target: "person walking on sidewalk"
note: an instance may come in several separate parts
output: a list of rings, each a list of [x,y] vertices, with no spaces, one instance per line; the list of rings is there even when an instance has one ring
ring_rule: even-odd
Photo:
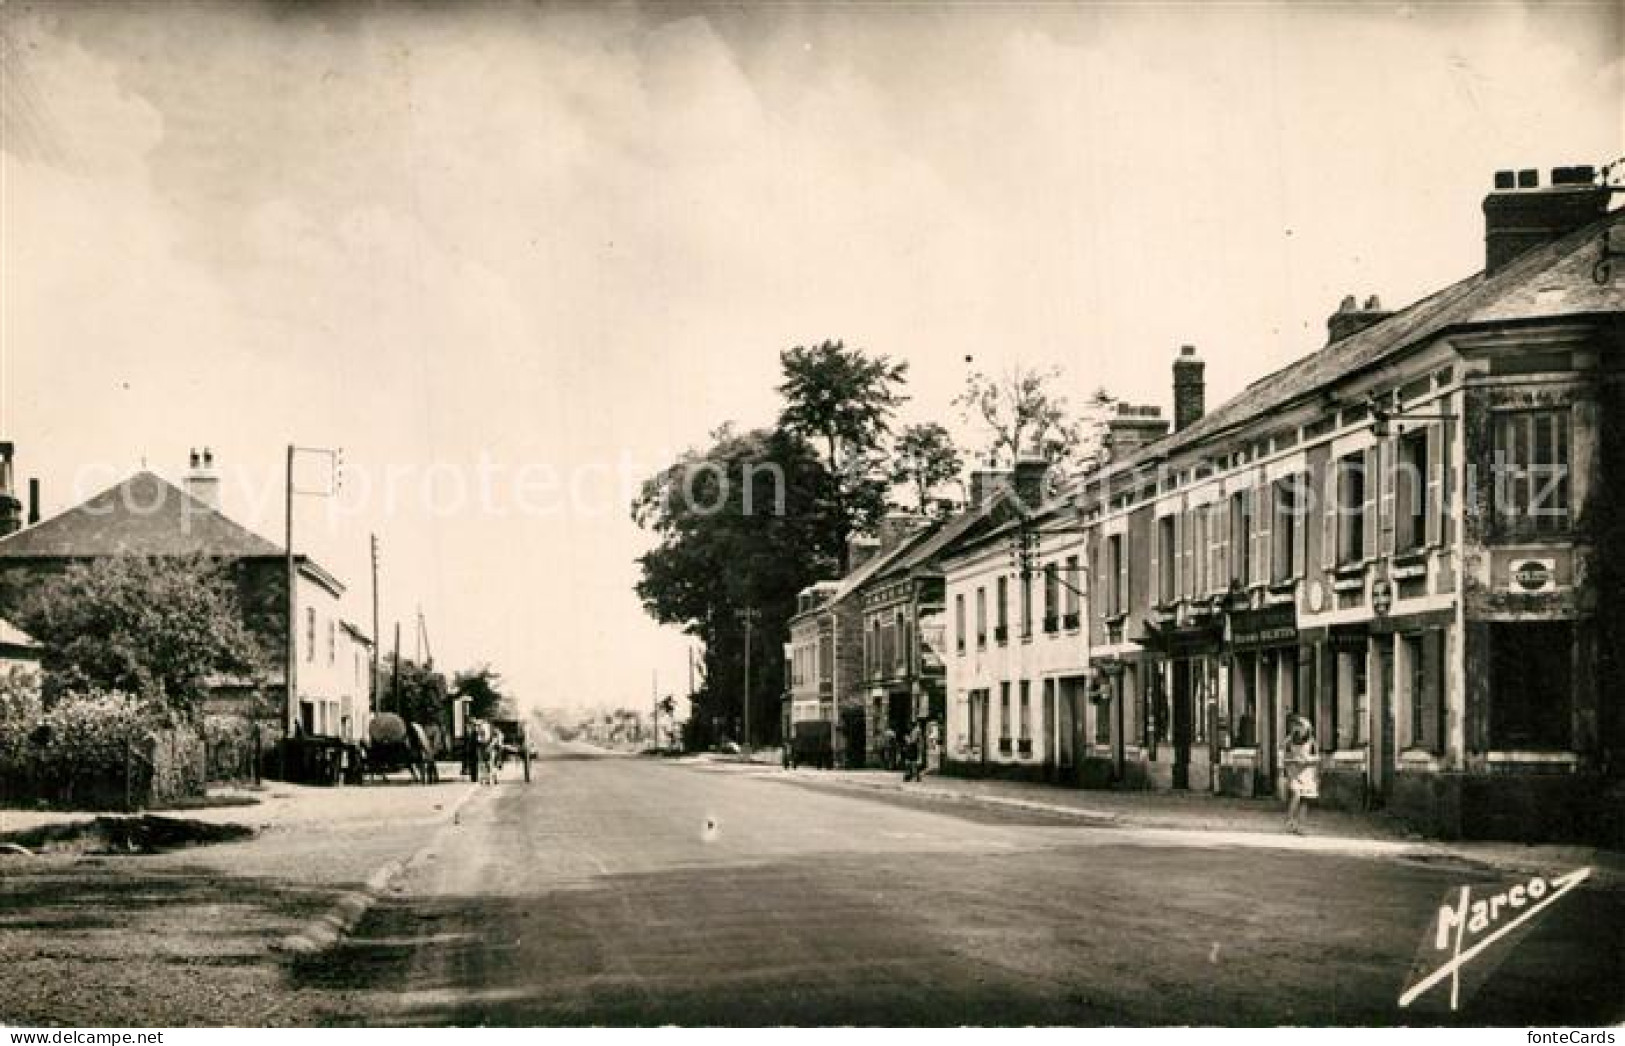
[[[904,781],[920,781],[921,751],[923,739],[919,725],[917,723],[912,726],[903,743],[903,755]]]
[[[1283,764],[1288,793],[1287,830],[1295,834],[1303,834],[1303,822],[1307,812],[1305,801],[1318,798],[1318,765],[1313,726],[1306,717],[1294,715],[1289,718],[1287,734],[1282,746]]]

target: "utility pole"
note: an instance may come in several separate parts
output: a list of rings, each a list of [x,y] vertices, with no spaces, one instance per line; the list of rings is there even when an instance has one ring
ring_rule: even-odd
[[[285,648],[285,697],[284,717],[286,734],[291,737],[294,732],[298,711],[296,674],[297,670],[296,634],[297,624],[297,600],[296,565],[293,538],[294,464],[297,447],[289,443],[286,454],[285,497],[285,576],[287,607],[287,632]]]
[[[751,727],[750,716],[751,694],[751,663],[752,629],[759,616],[759,611],[756,607],[747,606],[736,610],[736,615],[744,625],[744,674],[742,742],[746,754],[751,750]]]
[[[652,744],[654,748],[659,749],[659,724],[660,704],[658,678],[658,669],[653,669],[652,674],[652,690],[651,694],[652,706]]]
[[[379,682],[381,643],[379,605],[379,542],[376,534],[371,534],[372,618],[372,635],[371,670],[369,692],[369,711],[375,714],[378,710]]]
[[[398,716],[400,713],[400,643],[401,629],[399,621],[396,621],[394,632],[393,676],[392,689],[392,709]]]

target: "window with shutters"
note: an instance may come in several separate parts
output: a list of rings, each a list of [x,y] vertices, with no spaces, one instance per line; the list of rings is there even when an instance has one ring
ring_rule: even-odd
[[[1000,681],[1000,712],[999,735],[999,748],[1002,753],[1009,753],[1011,749],[1011,721],[1010,698],[1011,685],[1009,681]]]
[[[1343,566],[1360,563],[1366,556],[1368,515],[1372,510],[1372,502],[1369,496],[1365,466],[1366,452],[1357,452],[1340,458],[1336,465],[1336,482],[1338,493],[1337,509],[1338,521],[1337,532],[1338,550],[1337,565]]]
[[[1033,572],[1027,571],[1020,575],[1020,626],[1022,639],[1031,638],[1033,634]]]
[[[1081,593],[1081,574],[1079,556],[1071,555],[1066,558],[1065,565],[1064,619],[1063,623],[1066,628],[1073,629],[1080,627]]]
[[[971,690],[967,696],[968,730],[967,747],[974,749],[980,748],[983,737],[985,709],[988,693],[984,690]]]
[[[985,587],[978,587],[976,591],[976,643],[977,649],[985,649],[987,642],[987,603]]]
[[[1497,535],[1503,538],[1529,537],[1567,532],[1571,524],[1570,485],[1570,416],[1568,410],[1497,412],[1494,422],[1494,513]]]
[[[1178,559],[1176,540],[1176,516],[1169,515],[1160,518],[1157,523],[1156,558],[1154,569],[1156,588],[1155,602],[1160,606],[1174,602],[1176,595],[1176,578]]]
[[[307,607],[306,622],[306,661],[314,662],[316,641],[316,611],[314,607]]]
[[[1299,561],[1303,526],[1302,507],[1307,500],[1302,494],[1299,477],[1294,475],[1278,480],[1271,485],[1272,541],[1270,582],[1278,584],[1302,575],[1302,565]]]
[[[1206,506],[1192,509],[1188,517],[1191,533],[1189,559],[1192,576],[1189,592],[1193,597],[1209,591],[1207,579],[1209,566],[1208,562],[1210,541],[1208,533],[1209,518]]]
[[[996,585],[996,610],[995,641],[1002,645],[1006,643],[1008,638],[1008,577],[1002,575],[997,578]]]
[[[1108,537],[1107,548],[1107,612],[1109,616],[1118,616],[1126,612],[1126,564],[1124,556],[1124,537],[1120,534]]]
[[[900,609],[896,614],[895,625],[898,637],[897,648],[895,652],[894,669],[898,674],[907,674],[912,663],[913,644],[912,623]]]
[[[1053,633],[1059,631],[1059,566],[1056,562],[1045,563],[1043,570],[1044,587],[1043,592],[1043,625],[1045,633]]]
[[[1230,499],[1229,553],[1230,565],[1230,580],[1245,585],[1249,584],[1251,576],[1250,536],[1252,532],[1251,519],[1251,491],[1237,491]]]
[[[1421,550],[1427,545],[1430,483],[1429,429],[1422,428],[1402,434],[1397,442],[1394,465],[1395,507],[1395,551],[1400,554]]]
[[[1218,592],[1224,590],[1229,583],[1228,562],[1228,541],[1229,505],[1221,498],[1207,506],[1209,546],[1208,592]]]
[[[966,650],[966,617],[965,596],[961,593],[955,595],[956,652],[962,655]]]
[[[1018,739],[1022,742],[1031,742],[1030,701],[1031,685],[1029,680],[1022,679],[1019,683],[1019,706]]]

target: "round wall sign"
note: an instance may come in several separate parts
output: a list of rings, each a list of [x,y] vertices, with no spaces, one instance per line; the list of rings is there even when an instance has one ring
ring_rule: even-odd
[[[1391,582],[1385,579],[1373,581],[1372,592],[1372,609],[1378,616],[1386,616],[1392,606],[1393,595]]]
[[[1554,575],[1551,562],[1542,560],[1526,560],[1512,563],[1511,576],[1514,587],[1525,592],[1538,592],[1552,587]]]

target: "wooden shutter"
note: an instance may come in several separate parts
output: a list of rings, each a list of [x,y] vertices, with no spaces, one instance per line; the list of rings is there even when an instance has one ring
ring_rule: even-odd
[[[1396,502],[1397,459],[1398,441],[1392,437],[1380,441],[1378,446],[1380,477],[1379,531],[1381,540],[1381,554],[1388,557],[1394,554],[1397,531]]]
[[[1182,543],[1183,567],[1183,594],[1187,597],[1194,597],[1197,593],[1196,583],[1198,550],[1196,546],[1197,530],[1197,514],[1201,509],[1189,508],[1181,516],[1184,526],[1184,533]]]
[[[1438,752],[1442,749],[1441,707],[1444,696],[1441,691],[1444,631],[1436,628],[1425,631],[1422,636],[1422,691],[1419,696],[1422,702],[1422,736],[1412,741],[1430,752]]]
[[[1362,554],[1365,559],[1375,559],[1377,555],[1379,523],[1377,509],[1378,467],[1378,448],[1374,445],[1365,449],[1362,463],[1364,500],[1362,505],[1363,535],[1363,545]]]
[[[1292,576],[1296,578],[1306,576],[1307,534],[1310,521],[1307,510],[1310,503],[1310,476],[1307,471],[1293,477],[1292,524],[1293,543],[1292,547],[1293,565]]]
[[[1339,471],[1339,458],[1330,458],[1324,466],[1321,492],[1323,513],[1322,526],[1322,566],[1327,570],[1332,570],[1337,564],[1339,542],[1338,525],[1338,508],[1340,504]]]
[[[1214,580],[1216,588],[1227,590],[1231,574],[1231,514],[1232,510],[1230,498],[1227,494],[1215,502],[1219,518],[1217,539],[1219,552],[1219,571]]]
[[[1448,467],[1448,460],[1444,453],[1444,424],[1434,421],[1427,428],[1427,456],[1425,542],[1429,547],[1441,544],[1443,536],[1445,472]]]
[[[1316,694],[1316,709],[1318,714],[1316,718],[1317,750],[1328,751],[1336,749],[1337,699],[1336,679],[1337,675],[1336,654],[1330,642],[1317,645],[1319,665],[1319,676]]]
[[[1171,597],[1172,593],[1164,594],[1161,590],[1162,586],[1160,568],[1160,562],[1162,551],[1163,517],[1152,516],[1151,537],[1149,556],[1149,580],[1148,585],[1149,605],[1158,606]]]
[[[1275,500],[1273,483],[1263,478],[1256,488],[1253,500],[1253,579],[1255,583],[1269,583],[1272,579],[1272,541]]]
[[[1117,590],[1114,602],[1114,613],[1121,614],[1126,612],[1130,604],[1129,583],[1129,563],[1130,557],[1129,530],[1125,529],[1118,538],[1119,561],[1117,565]]]

